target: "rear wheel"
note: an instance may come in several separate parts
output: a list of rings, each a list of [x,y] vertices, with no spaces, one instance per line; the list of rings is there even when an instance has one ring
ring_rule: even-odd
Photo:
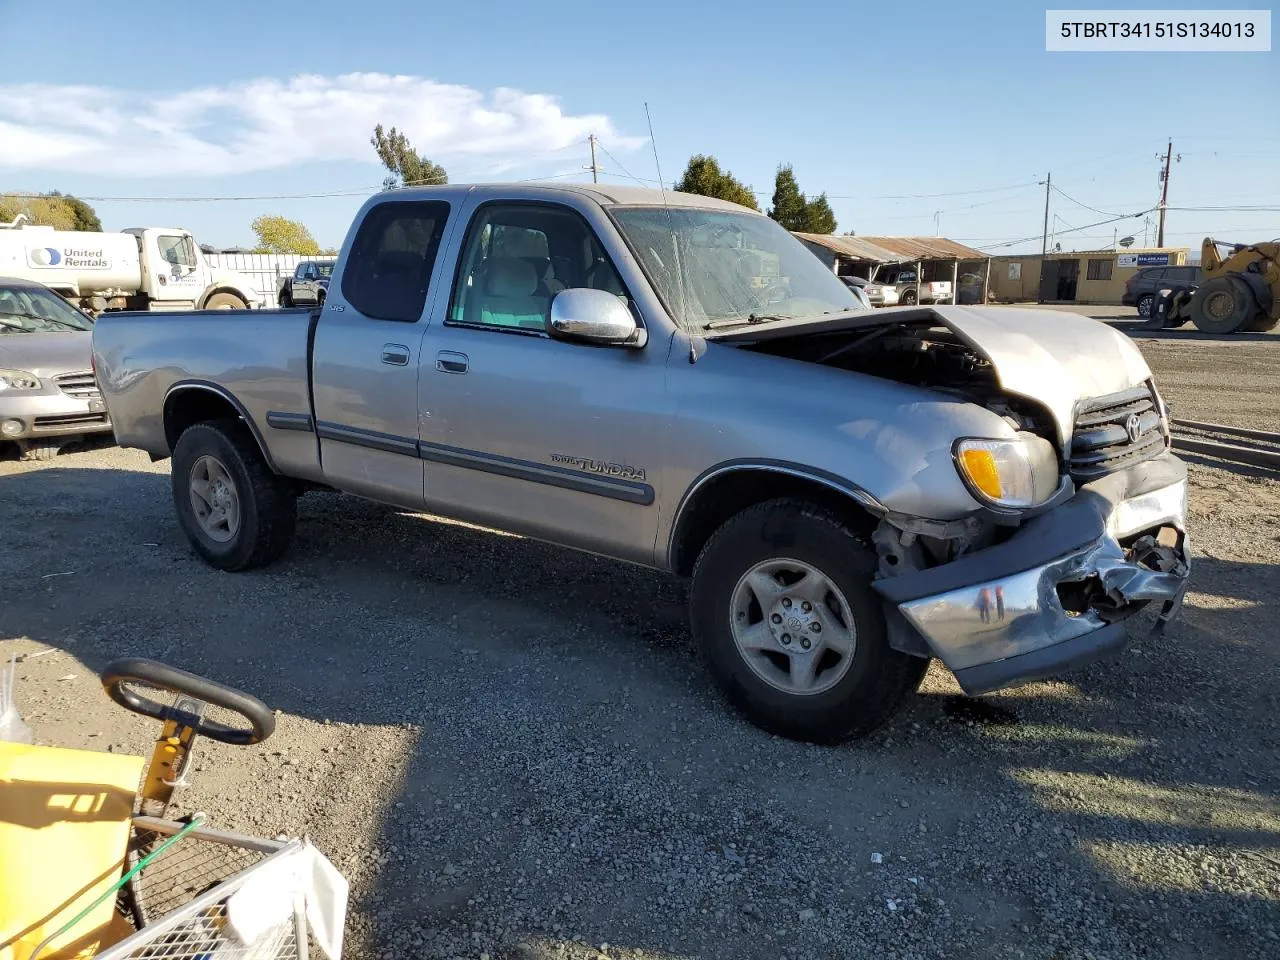
[[[756,725],[782,736],[818,743],[835,743],[867,734],[888,719],[917,686],[929,662],[889,648],[882,604],[869,585],[877,564],[875,551],[834,515],[806,502],[783,499],[752,506],[726,522],[704,546],[694,570],[690,595],[691,629],[711,672],[724,694]]]
[[[209,298],[205,305],[205,309],[213,310],[220,309],[246,309],[248,305],[245,301],[236,295],[223,292],[215,294]]]
[[[1152,317],[1154,311],[1155,297],[1151,294],[1144,294],[1138,300],[1136,306],[1138,317],[1141,319],[1146,320]]]
[[[287,291],[286,292],[282,292],[279,298],[279,306],[282,308],[292,308],[294,304],[291,297]]]
[[[899,299],[899,304],[909,306],[917,304],[918,298],[916,290],[907,290],[902,293]]]
[[[174,448],[172,463],[172,490],[179,522],[197,553],[212,566],[229,571],[246,570],[267,564],[281,556],[292,541],[296,522],[296,494],[289,481],[270,471],[248,429],[240,421],[228,419],[195,424],[183,432]]]
[[[1235,277],[1214,277],[1199,287],[1193,296],[1190,306],[1191,318],[1198,330],[1213,334],[1226,334],[1235,332],[1243,328],[1253,320],[1258,308],[1252,293],[1244,283]]]

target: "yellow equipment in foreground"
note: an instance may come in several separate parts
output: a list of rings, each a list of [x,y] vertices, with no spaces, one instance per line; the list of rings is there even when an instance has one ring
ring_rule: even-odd
[[[144,762],[141,757],[0,742],[0,960],[27,960],[36,947],[106,892],[121,875],[128,845],[136,792]],[[114,900],[100,902],[73,928],[53,939],[41,953],[41,959],[58,960],[91,956],[133,932],[132,927],[116,912]]]
[[[1176,326],[1190,319],[1200,331],[1216,334],[1227,334],[1242,331],[1268,331],[1280,324],[1280,241],[1251,244],[1232,244],[1205,237],[1202,244],[1201,269],[1204,279],[1194,292],[1181,291],[1172,295],[1165,309],[1164,326]],[[1223,247],[1229,251],[1224,258],[1220,252]]]
[[[305,956],[306,939],[321,930],[324,951],[331,959],[340,956],[346,883],[307,841],[268,841],[205,828],[203,813],[181,821],[163,820],[176,787],[183,785],[198,735],[237,746],[260,743],[274,731],[274,713],[249,694],[154,661],[122,658],[107,664],[100,676],[110,698],[127,709],[164,724],[145,772],[142,757],[57,748],[0,739],[0,960],[141,960],[164,956],[190,958],[231,955],[269,958]],[[280,903],[264,900],[263,887],[290,892]],[[250,932],[257,952],[244,952]]]

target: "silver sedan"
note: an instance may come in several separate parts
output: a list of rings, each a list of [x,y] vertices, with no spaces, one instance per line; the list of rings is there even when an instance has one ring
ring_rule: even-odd
[[[0,441],[16,442],[25,457],[48,459],[69,439],[112,430],[92,369],[91,352],[93,321],[45,286],[28,281],[0,277]]]

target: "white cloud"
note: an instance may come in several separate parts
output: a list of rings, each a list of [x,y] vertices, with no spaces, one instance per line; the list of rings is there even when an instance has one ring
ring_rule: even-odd
[[[357,73],[336,76],[300,75],[285,81],[270,78],[163,93],[87,86],[0,83],[0,168],[109,174],[125,177],[222,175],[276,169],[311,161],[357,161],[378,164],[368,139],[376,122],[402,129],[420,152],[445,165],[495,173],[536,166],[549,155],[585,154],[585,138],[595,132],[612,151],[632,150],[646,141],[620,134],[607,115],[567,115],[554,97],[501,87],[490,93],[413,76]]]

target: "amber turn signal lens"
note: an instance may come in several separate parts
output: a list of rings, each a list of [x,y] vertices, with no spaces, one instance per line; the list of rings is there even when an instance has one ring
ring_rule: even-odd
[[[979,490],[993,500],[1000,500],[1003,496],[1003,489],[995,457],[989,449],[963,449],[958,456],[970,482]]]

